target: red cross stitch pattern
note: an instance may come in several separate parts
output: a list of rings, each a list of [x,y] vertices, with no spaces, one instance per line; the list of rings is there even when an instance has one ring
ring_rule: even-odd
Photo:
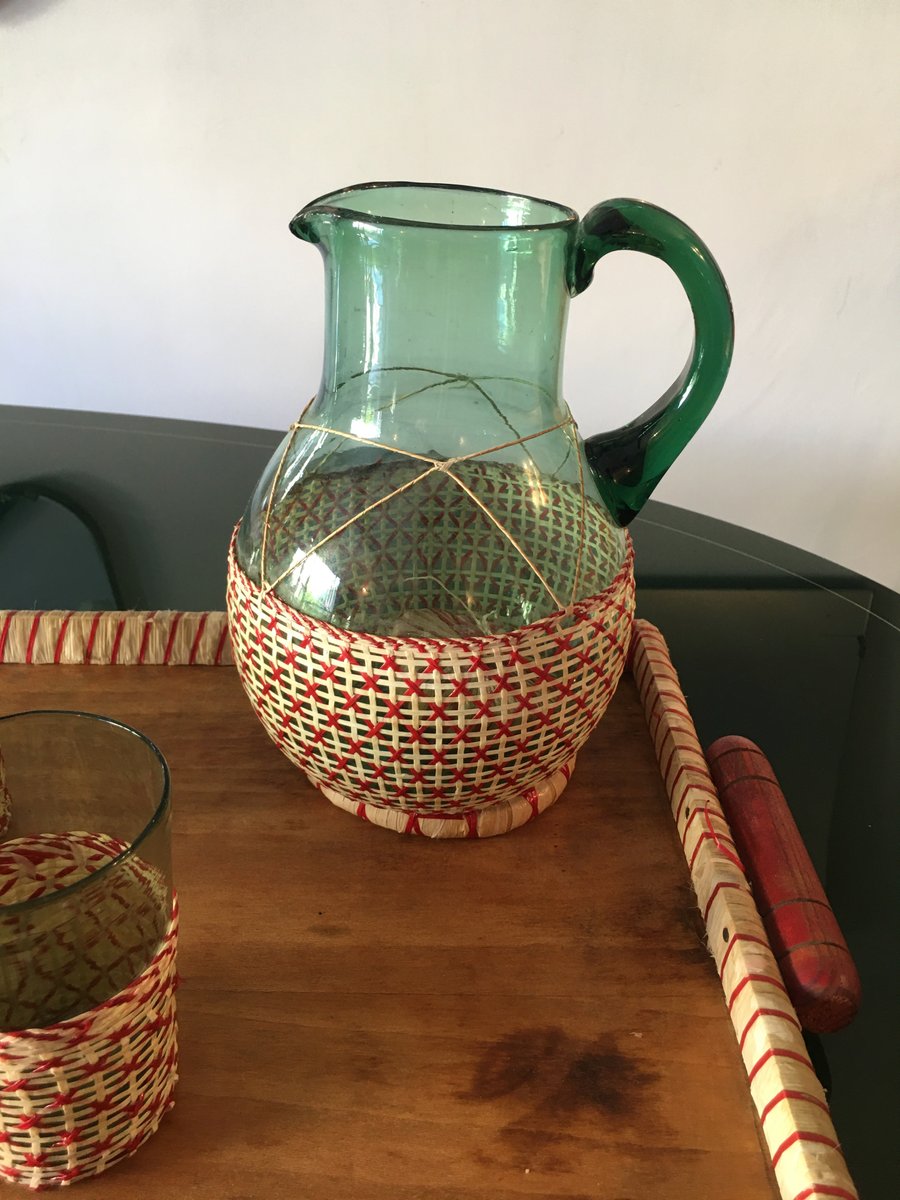
[[[129,862],[128,902],[171,913],[161,929],[161,942],[148,963],[145,952],[138,967],[135,944],[124,936],[122,925],[111,916],[120,944],[112,957],[134,963],[137,973],[107,1000],[57,1023],[13,1031],[0,1031],[0,1178],[37,1188],[65,1184],[94,1175],[133,1152],[154,1132],[171,1103],[176,1080],[175,966],[178,914],[159,871],[134,857]],[[86,864],[94,872],[123,850],[124,844],[98,834],[35,835],[0,844],[0,879],[8,905],[59,888],[74,867],[80,876]],[[76,949],[66,939],[47,936],[47,962],[35,964],[40,983],[57,987],[66,974],[65,955]],[[104,981],[80,970],[70,961],[68,970],[87,987],[102,986]],[[113,872],[104,885],[115,891],[118,873]],[[3,921],[16,920],[11,911]]]
[[[594,504],[585,507],[580,489],[564,483],[551,484],[539,505],[517,471],[507,464],[480,460],[458,464],[457,472],[495,518],[497,525],[462,491],[438,472],[417,483],[410,491],[366,511],[393,488],[404,485],[420,473],[422,462],[380,463],[372,473],[326,475],[276,496],[269,512],[265,580],[268,585],[284,576],[288,591],[303,590],[304,559],[298,560],[298,549],[318,545],[317,557],[342,581],[332,623],[386,636],[397,635],[413,583],[417,616],[439,609],[444,629],[424,628],[421,633],[465,637],[510,631],[530,621],[521,614],[531,610],[534,619],[549,615],[567,602],[602,591],[615,574],[624,554],[621,534]],[[560,600],[551,603],[545,585],[522,554],[548,571]],[[488,627],[476,628],[465,609],[472,606],[482,615],[491,614]]]
[[[285,754],[337,804],[369,817],[373,808],[398,809],[409,816],[402,826],[405,832],[420,832],[421,818],[463,819],[489,806],[521,800],[547,780],[569,771],[575,756],[603,714],[619,680],[628,650],[634,606],[633,560],[630,545],[624,562],[609,588],[539,621],[506,634],[470,638],[381,637],[348,631],[300,613],[250,580],[237,564],[232,543],[228,576],[228,609],[233,652],[243,686],[268,733]]]

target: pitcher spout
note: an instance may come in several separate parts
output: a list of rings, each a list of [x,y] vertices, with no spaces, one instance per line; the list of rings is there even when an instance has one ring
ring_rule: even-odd
[[[321,245],[326,239],[326,235],[334,221],[335,217],[334,211],[314,204],[302,209],[289,223],[290,230],[297,238],[314,245]]]

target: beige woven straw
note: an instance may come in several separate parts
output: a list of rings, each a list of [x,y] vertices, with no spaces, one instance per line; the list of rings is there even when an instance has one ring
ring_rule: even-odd
[[[97,611],[48,611],[2,610],[0,614],[0,664],[18,663],[32,665],[220,665],[232,662],[224,612],[140,611],[103,612]]]
[[[764,1138],[783,1200],[857,1199],[857,1193],[844,1161],[822,1087],[808,1057],[799,1021],[792,1006],[739,859],[663,637],[651,624],[641,620],[635,623],[633,669],[697,898],[708,930],[709,946],[718,970]]]
[[[484,611],[513,588],[544,596],[544,585],[514,544],[498,561],[480,546],[486,520],[461,491],[459,516],[446,510],[447,495],[423,482],[383,506],[392,519],[372,521],[360,533],[353,559],[355,575],[366,587],[349,586],[355,624],[365,621],[368,596],[382,625],[391,614],[401,629],[423,630],[393,637],[361,633],[301,613],[280,598],[273,585],[262,587],[239,567],[233,543],[229,559],[228,606],[233,653],[244,687],[270,736],[334,804],[387,827],[432,836],[488,836],[521,825],[555,800],[565,785],[578,750],[602,716],[621,675],[628,647],[634,602],[632,554],[627,538],[624,562],[615,568],[623,543],[594,506],[586,510],[579,490],[560,484],[530,528],[523,524],[523,503],[510,475],[483,468],[483,484],[501,523],[516,513],[521,540],[538,547],[543,539],[555,539],[558,557],[584,580],[613,579],[601,592],[570,602],[542,620],[498,634],[430,637],[428,629],[448,629],[447,595],[472,597],[474,611]],[[271,558],[273,573],[297,543],[297,527],[309,528],[309,513],[327,512],[338,521],[335,494],[308,496],[303,504],[273,524]],[[454,530],[455,546],[416,535],[431,524],[444,531],[449,520]],[[410,612],[408,577],[416,578],[415,612]],[[338,607],[334,621],[348,616]]]
[[[98,1173],[134,1151],[153,1133],[171,1102],[176,1079],[175,962],[178,917],[160,872],[136,857],[98,876],[93,902],[110,915],[110,929],[98,930],[95,941],[106,945],[92,957],[81,939],[73,939],[65,927],[54,929],[52,917],[34,942],[30,976],[0,1023],[0,1177],[35,1188],[66,1184]],[[64,835],[33,835],[0,844],[0,901],[6,906],[37,899],[86,872],[97,871],[123,851],[125,844],[101,835],[72,833]],[[8,1032],[8,1021],[20,1011],[30,1011],[59,1002],[77,1014],[48,1024]],[[103,1002],[79,1011],[77,1000],[95,993],[124,972],[128,982]],[[149,926],[162,932],[160,945],[147,963],[145,944]],[[0,906],[0,919],[13,939],[19,915]]]

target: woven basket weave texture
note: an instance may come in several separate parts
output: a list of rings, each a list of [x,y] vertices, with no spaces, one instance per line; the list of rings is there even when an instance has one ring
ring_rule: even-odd
[[[350,799],[419,811],[460,811],[518,794],[569,762],[600,719],[618,683],[626,657],[633,604],[633,580],[630,558],[608,592],[512,634],[478,639],[377,638],[345,631],[292,610],[275,596],[263,594],[243,573],[231,556],[228,592],[232,645],[243,685],[271,738],[315,783],[337,789]]]
[[[228,606],[232,646],[242,683],[267,731],[283,752],[341,807],[392,808],[408,813],[456,817],[518,798],[547,779],[570,768],[575,755],[601,717],[618,683],[627,656],[634,605],[633,558],[627,538],[622,563],[620,537],[583,504],[573,489],[562,488],[549,506],[554,518],[545,530],[535,515],[534,535],[557,540],[584,580],[612,579],[608,586],[527,625],[497,634],[461,636],[386,636],[349,630],[298,611],[247,575],[237,562],[234,541],[229,555]],[[485,518],[477,509],[457,522],[452,550],[447,546],[446,511],[440,527],[425,495],[425,523],[438,531],[429,539],[404,529],[401,505],[390,523],[372,522],[367,544],[359,546],[357,581],[365,580],[367,594],[379,597],[379,620],[409,618],[410,598],[397,581],[425,576],[436,581],[432,591],[416,589],[414,605],[439,619],[448,594],[473,596],[475,611],[484,611],[510,588],[541,589],[530,567],[514,549],[498,565],[481,547]],[[363,587],[349,586],[344,610],[337,606],[335,621],[351,612],[358,620]],[[306,510],[280,522],[274,538],[281,545],[306,517]],[[494,498],[513,509],[522,498],[501,487]],[[379,530],[385,541],[371,543]]]
[[[568,603],[603,591],[617,574],[625,553],[625,536],[596,503],[586,499],[578,485],[532,476],[505,463],[481,461],[460,463],[453,469],[490,513],[491,517],[447,477],[437,471],[383,504],[382,497],[418,476],[421,462],[396,461],[353,473],[325,474],[306,481],[272,504],[267,519],[265,585],[281,580],[274,590],[290,605],[338,626],[386,636],[404,636],[411,632],[456,636],[472,636],[510,632],[565,607]],[[327,611],[318,608],[306,585],[324,571],[340,583]],[[446,628],[415,627],[425,614],[437,615]],[[251,578],[260,583],[258,566],[241,560]],[[264,525],[255,529],[252,520],[249,532],[261,543]],[[304,559],[297,552],[315,546],[318,550]]]
[[[176,1079],[175,965],[178,915],[175,903],[157,951],[128,984],[105,1001],[62,1021],[38,1027],[0,1033],[0,1178],[38,1188],[65,1184],[97,1174],[134,1151],[157,1129],[162,1116],[171,1105]],[[0,845],[6,904],[34,899],[54,890],[90,857],[96,870],[121,852],[124,844],[99,835],[34,835]],[[83,953],[62,934],[45,942],[46,962],[37,962],[36,975],[46,977],[34,987],[58,988],[68,972],[90,986],[90,972],[74,956]],[[129,861],[127,889],[130,903],[137,888],[151,904],[169,903],[159,872],[137,858]],[[108,875],[110,889],[126,877],[120,868]],[[135,948],[125,946],[122,951],[127,957]]]

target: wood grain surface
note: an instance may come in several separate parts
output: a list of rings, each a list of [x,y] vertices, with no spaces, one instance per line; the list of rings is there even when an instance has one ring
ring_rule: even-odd
[[[75,1200],[179,1197],[185,1200],[504,1200],[560,1197],[608,1200],[753,1200],[778,1194],[756,1124],[744,1071],[633,682],[626,677],[557,805],[528,827],[484,842],[434,842],[388,833],[345,814],[325,802],[267,740],[230,668],[4,666],[0,672],[0,712],[40,707],[83,708],[132,723],[159,743],[173,772],[175,871],[181,906],[179,1018],[181,1065],[175,1110],[135,1157],[77,1188]]]

